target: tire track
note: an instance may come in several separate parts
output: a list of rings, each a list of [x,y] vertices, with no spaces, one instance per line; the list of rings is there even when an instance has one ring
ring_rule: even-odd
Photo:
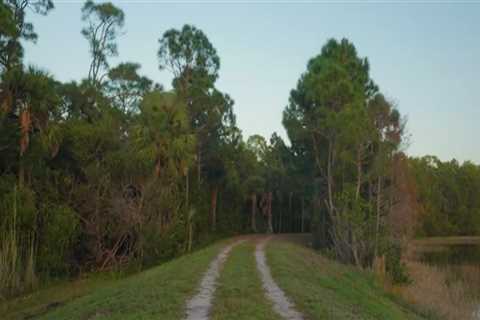
[[[304,320],[302,314],[297,311],[293,303],[289,301],[282,289],[278,286],[272,277],[266,259],[264,250],[265,244],[271,239],[269,237],[257,244],[255,255],[257,264],[257,268],[260,274],[267,298],[273,303],[273,308],[283,319],[290,320]]]
[[[212,305],[213,298],[221,268],[233,247],[245,241],[246,240],[239,240],[225,247],[210,264],[208,269],[202,279],[197,293],[187,302],[186,309],[186,315],[185,320],[208,320]]]

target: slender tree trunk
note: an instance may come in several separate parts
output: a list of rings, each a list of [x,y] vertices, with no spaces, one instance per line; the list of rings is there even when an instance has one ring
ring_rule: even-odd
[[[188,239],[187,248],[187,252],[191,252],[193,239],[193,226],[192,221],[189,221],[188,228]]]
[[[333,204],[333,178],[332,173],[333,147],[331,140],[329,143],[328,151],[327,172],[327,178],[328,198],[328,210],[332,218],[333,218],[333,213],[334,209]]]
[[[304,231],[304,221],[305,213],[304,202],[304,198],[302,195],[301,200],[301,233],[304,233],[305,229]]]
[[[358,252],[358,245],[355,233],[353,231],[352,233],[352,249],[354,260],[355,263],[357,267],[361,268],[362,266],[360,258]]]
[[[280,207],[278,209],[278,222],[277,227],[278,225],[277,232],[280,233],[282,232],[282,227],[283,211],[284,211],[283,208],[282,204],[283,200],[281,196],[279,200],[280,204]]]
[[[25,171],[23,162],[21,157],[18,166],[19,164],[18,171],[18,184],[20,188],[24,186],[25,176]]]
[[[216,214],[217,202],[218,190],[218,186],[215,185],[211,195],[211,223],[212,231],[215,231],[216,229]]]
[[[189,179],[188,168],[186,171],[185,178],[186,188],[185,193],[185,197],[186,205],[185,203],[186,217],[186,234],[187,232],[186,248],[185,248],[187,252],[191,252],[192,233],[193,231],[191,215],[189,204]]]
[[[189,176],[188,171],[187,169],[185,177],[186,181],[186,190],[185,194],[186,204],[187,211],[188,213],[189,205]]]
[[[289,215],[288,213],[289,220],[291,223],[291,220],[290,220],[292,216],[292,202],[293,192],[290,192],[289,195]],[[290,223],[290,228],[292,227]]]
[[[357,155],[357,179],[356,196],[356,200],[358,200],[360,193],[361,184],[362,176],[362,169],[361,156],[361,152],[360,148],[358,148]]]
[[[257,198],[256,193],[252,193],[251,198],[252,203],[251,212],[251,225],[253,232],[257,233],[256,222],[256,214],[257,202]]]
[[[272,218],[272,192],[269,192],[267,195],[267,212],[268,226],[267,233],[273,233]]]
[[[380,176],[378,177],[377,188],[377,194],[376,211],[377,215],[376,216],[376,225],[375,238],[374,257],[377,258],[378,254],[378,242],[380,227],[380,216],[382,196],[381,192],[382,190],[382,177]]]
[[[201,179],[201,151],[200,146],[198,146],[197,157],[197,180],[198,186],[200,189]]]

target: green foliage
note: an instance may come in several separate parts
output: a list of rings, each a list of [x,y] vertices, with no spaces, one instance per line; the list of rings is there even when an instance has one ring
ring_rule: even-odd
[[[7,72],[13,68],[21,66],[23,55],[23,48],[20,41],[22,40],[36,42],[38,35],[36,34],[32,23],[26,21],[26,12],[33,12],[38,14],[45,15],[54,8],[52,0],[5,0],[0,2],[0,65],[2,69]]]
[[[61,275],[68,272],[70,267],[71,255],[73,246],[78,238],[79,234],[80,221],[77,215],[70,207],[63,205],[52,205],[54,206],[44,208],[42,215],[42,223],[44,226],[40,235],[41,246],[39,246],[37,264],[39,271],[51,275]]]
[[[146,77],[138,75],[138,71],[141,65],[134,63],[122,63],[109,71],[108,76],[110,80],[107,84],[107,90],[110,96],[114,101],[114,105],[120,107],[122,112],[126,114],[137,113],[139,112],[139,105],[141,100],[146,93],[151,90],[152,85],[152,81]]]
[[[417,231],[418,235],[427,236],[480,235],[480,202],[477,195],[477,191],[480,187],[480,167],[470,162],[465,162],[461,165],[455,160],[443,162],[433,156],[427,156],[420,158],[409,158],[409,168],[415,180],[417,199],[419,206],[419,225]]]
[[[401,245],[397,242],[392,242],[386,247],[385,258],[385,268],[387,273],[390,277],[394,284],[407,284],[411,282],[411,280],[408,274],[408,271],[406,266],[402,260],[402,250]]]
[[[220,60],[215,49],[206,36],[202,31],[191,25],[184,25],[181,30],[171,29],[165,32],[159,41],[160,47],[158,51],[159,65],[160,70],[167,69],[174,74],[174,86],[183,94],[193,86],[193,88],[200,88],[209,87],[214,83],[218,76],[218,72],[220,65]]]
[[[342,261],[363,265],[371,265],[386,234],[385,221],[392,203],[387,200],[395,193],[395,178],[389,174],[402,139],[403,124],[396,109],[379,92],[378,88],[370,77],[368,59],[359,57],[353,44],[344,38],[340,41],[331,39],[327,42],[319,55],[309,61],[306,72],[301,76],[295,89],[291,92],[289,104],[283,113],[283,122],[297,156],[297,162],[310,170],[298,172],[304,176],[302,183],[316,186],[312,198],[314,213],[316,243],[326,246],[330,244],[335,248],[336,254]]]

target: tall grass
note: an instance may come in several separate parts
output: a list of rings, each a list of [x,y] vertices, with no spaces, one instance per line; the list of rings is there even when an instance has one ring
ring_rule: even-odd
[[[27,291],[32,290],[36,287],[38,282],[35,273],[35,238],[33,234],[24,235],[17,232],[17,216],[18,212],[17,197],[17,188],[15,185],[12,200],[11,215],[7,214],[4,216],[11,216],[11,222],[4,225],[4,229],[0,234],[0,298],[4,299],[11,296]],[[3,208],[8,208],[8,205]]]
[[[409,261],[407,264],[410,276],[413,280],[410,285],[399,288],[401,295],[408,301],[416,305],[427,314],[444,319],[452,320],[465,319],[480,319],[477,314],[480,306],[480,266],[469,265],[447,266],[434,266],[419,262]]]

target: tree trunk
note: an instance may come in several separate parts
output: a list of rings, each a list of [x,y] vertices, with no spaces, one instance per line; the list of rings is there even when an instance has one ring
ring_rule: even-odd
[[[267,233],[273,233],[272,218],[272,192],[269,192],[267,195],[267,212],[268,226]]]
[[[293,192],[290,192],[289,195],[289,213],[288,215],[290,224],[292,224],[291,218],[292,216],[292,202]],[[290,229],[292,226],[293,225],[290,225]]]
[[[280,207],[278,209],[278,217],[277,232],[280,233],[282,232],[282,223],[283,213],[282,198],[281,196],[279,200],[280,204]]]
[[[201,179],[201,153],[200,146],[198,147],[197,156],[197,179],[198,186],[200,189]]]
[[[361,154],[361,150],[362,149],[358,148],[357,155],[357,180],[356,195],[356,199],[358,200],[360,193],[361,184],[362,176],[362,171]]]
[[[18,173],[18,183],[19,187],[23,187],[25,178],[25,174],[24,165],[22,160],[21,158],[19,162]]]
[[[211,195],[211,223],[212,231],[215,231],[216,229],[216,214],[217,202],[218,190],[218,186],[215,185]]]
[[[377,198],[376,209],[377,213],[376,218],[376,222],[375,241],[374,254],[374,258],[378,258],[378,243],[380,224],[380,220],[381,202],[382,194],[381,196],[382,181],[382,177],[380,176],[378,177],[377,190]]]
[[[333,178],[332,174],[333,150],[332,142],[330,140],[328,150],[327,172],[327,178],[328,198],[328,209],[329,213],[333,220],[334,209],[333,204]]]
[[[302,205],[301,210],[301,233],[304,233],[304,219],[305,213],[304,202],[304,198],[302,195],[301,202],[301,207]]]
[[[188,213],[189,205],[189,179],[188,170],[186,170],[185,178],[186,180],[186,193],[185,191],[186,205],[187,211]]]
[[[362,266],[361,260],[360,260],[358,252],[358,245],[356,237],[354,233],[352,231],[352,249],[354,260],[355,263],[357,267],[361,268]]]
[[[188,237],[187,248],[187,252],[191,252],[193,239],[193,226],[192,221],[189,221],[188,228]]]
[[[257,233],[256,222],[256,214],[257,202],[257,198],[256,193],[252,193],[251,198],[252,203],[251,212],[251,225],[253,232]]]

